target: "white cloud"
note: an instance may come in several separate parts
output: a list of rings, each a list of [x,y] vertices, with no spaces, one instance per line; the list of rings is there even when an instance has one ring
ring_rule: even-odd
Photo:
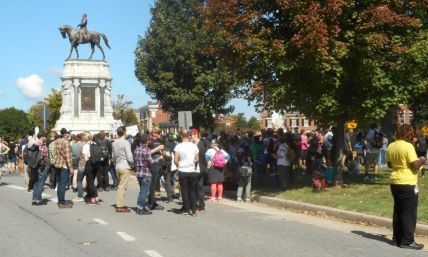
[[[62,73],[62,68],[54,67],[50,67],[48,70],[49,75],[54,75],[52,76],[61,75]]]
[[[44,81],[37,75],[33,74],[27,77],[22,77],[18,78],[16,82],[17,86],[25,96],[35,99],[39,98],[43,96],[43,89]]]

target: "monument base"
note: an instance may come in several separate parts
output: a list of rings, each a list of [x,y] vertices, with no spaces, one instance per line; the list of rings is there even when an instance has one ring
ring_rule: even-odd
[[[63,72],[61,77],[62,85],[62,104],[60,112],[60,117],[55,126],[54,131],[60,132],[61,128],[65,128],[75,134],[81,133],[87,131],[93,133],[97,133],[102,130],[106,132],[110,132],[110,124],[114,121],[112,108],[110,99],[111,89],[111,79],[108,62],[102,61],[78,60],[67,60],[64,64]]]

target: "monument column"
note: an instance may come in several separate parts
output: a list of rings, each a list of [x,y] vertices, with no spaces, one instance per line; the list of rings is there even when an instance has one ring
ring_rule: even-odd
[[[79,117],[79,89],[80,81],[77,79],[75,79],[73,84],[74,86],[74,104],[73,102],[74,108],[74,117]]]

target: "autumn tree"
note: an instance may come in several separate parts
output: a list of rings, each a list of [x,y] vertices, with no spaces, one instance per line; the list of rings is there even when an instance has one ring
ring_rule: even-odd
[[[166,0],[160,0],[155,2],[152,12],[152,19],[148,30],[145,36],[140,38],[135,53],[135,74],[151,97],[160,101],[162,110],[171,113],[173,118],[177,118],[177,111],[192,111],[194,126],[209,128],[214,127],[214,119],[217,114],[227,114],[233,112],[233,107],[227,104],[233,98],[236,85],[235,75],[226,67],[221,65],[216,55],[213,55],[211,47],[214,42],[218,45],[225,43],[224,39],[215,33],[208,32],[204,26],[204,16],[202,12],[205,8],[206,0],[184,0],[180,1]]]
[[[256,100],[260,109],[272,111],[299,111],[311,119],[337,126],[336,137],[338,165],[341,157],[345,122],[349,120],[370,120],[377,121],[383,118],[390,109],[399,103],[406,103],[413,92],[426,91],[425,74],[415,74],[414,56],[409,56],[426,28],[428,0],[391,1],[319,0],[284,0],[280,1],[248,0],[210,0],[208,4],[206,25],[212,32],[219,33],[227,40],[227,44],[214,46],[223,64],[233,70],[242,80],[247,82],[243,91],[250,92],[245,96],[251,100]],[[416,76],[419,80],[411,81],[412,76]]]
[[[125,98],[123,94],[118,94],[113,101],[112,107],[113,109],[113,115],[114,119],[119,120],[121,120],[124,125],[128,126],[132,125],[136,125],[138,124],[138,120],[134,110],[132,107],[133,102],[125,100]]]

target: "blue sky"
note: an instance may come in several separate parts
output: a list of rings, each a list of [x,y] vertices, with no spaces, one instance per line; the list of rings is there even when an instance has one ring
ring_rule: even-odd
[[[68,55],[69,45],[68,39],[63,39],[60,34],[58,28],[62,25],[78,26],[83,12],[88,14],[88,29],[103,32],[107,35],[112,51],[103,46],[106,53],[106,59],[110,64],[111,74],[113,78],[113,95],[124,94],[127,99],[134,102],[134,109],[143,106],[150,98],[145,92],[144,88],[134,75],[134,52],[139,35],[144,36],[151,18],[150,9],[153,5],[154,0],[128,0],[124,1],[84,0],[63,1],[53,0],[34,1],[28,0],[16,0],[12,1],[0,0],[0,23],[2,24],[0,50],[0,109],[12,106],[24,110],[28,110],[30,106],[50,92],[52,88],[60,89],[60,73],[65,59]],[[235,113],[241,112],[245,113],[247,117],[256,116],[254,108],[248,106],[245,100],[237,99],[231,102],[235,107]],[[81,45],[78,50],[81,58],[89,58],[90,50],[90,45]],[[101,55],[96,48],[94,59],[100,59]]]

